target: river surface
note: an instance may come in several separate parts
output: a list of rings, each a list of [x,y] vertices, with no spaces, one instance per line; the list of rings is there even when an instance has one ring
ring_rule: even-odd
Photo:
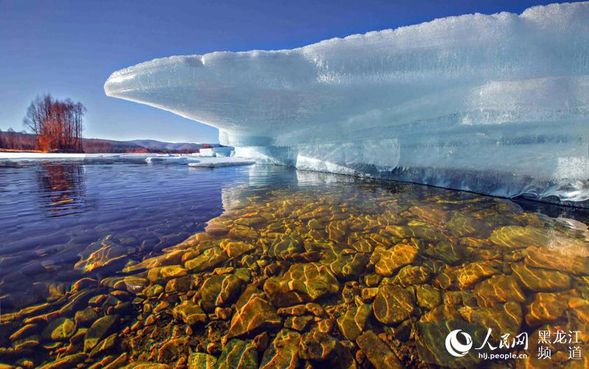
[[[589,217],[583,211],[409,184],[378,182],[272,166],[260,166],[196,169],[180,165],[65,162],[25,162],[0,165],[0,366],[59,368],[208,368],[215,361],[218,368],[328,367],[339,368],[421,367],[429,364],[444,367],[587,367],[589,327]]]

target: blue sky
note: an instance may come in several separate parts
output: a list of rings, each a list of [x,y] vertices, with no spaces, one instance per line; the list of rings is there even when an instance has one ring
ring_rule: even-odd
[[[520,12],[529,6],[550,3],[555,1],[471,0],[393,0],[387,1],[365,0],[298,0],[294,1],[266,0],[123,1],[99,0],[56,1],[0,0],[0,129],[12,128],[22,130],[22,119],[30,100],[38,94],[49,92],[60,98],[70,97],[87,105],[85,136],[118,139],[148,138],[172,141],[217,142],[217,130],[158,109],[107,97],[103,93],[103,82],[115,70],[158,57],[182,54],[200,54],[220,50],[279,49],[297,47],[329,38],[418,23],[445,16],[478,12],[491,14],[501,11]]]

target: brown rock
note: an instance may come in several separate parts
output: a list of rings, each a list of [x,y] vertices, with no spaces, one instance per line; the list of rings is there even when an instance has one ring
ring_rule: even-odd
[[[185,262],[184,266],[188,269],[195,273],[206,271],[212,269],[217,266],[229,259],[227,255],[221,248],[215,247],[204,250],[199,256],[198,256]]]
[[[454,271],[454,275],[456,276],[457,284],[460,289],[466,289],[470,287],[475,284],[482,279],[498,273],[499,271],[496,267],[496,263],[489,261],[479,261],[466,264],[459,268]]]
[[[570,288],[571,284],[571,280],[570,276],[562,272],[533,268],[527,266],[522,264],[512,264],[511,267],[514,274],[519,280],[522,285],[529,290],[536,291],[557,291]]]
[[[175,319],[181,320],[188,325],[192,326],[206,323],[208,319],[206,314],[200,306],[196,305],[190,301],[184,301],[179,305],[178,305],[173,309],[172,313]]]
[[[93,323],[90,327],[86,333],[84,343],[84,351],[88,352],[96,346],[100,340],[106,336],[120,319],[117,315],[107,315],[100,318]]]
[[[238,257],[251,251],[256,248],[254,245],[249,243],[238,241],[227,240],[223,240],[220,245],[220,246],[226,253],[228,257]]]
[[[519,333],[521,324],[523,319],[522,314],[522,310],[520,304],[515,302],[507,302],[505,304],[489,308],[474,308],[466,306],[459,309],[459,312],[466,321],[472,324],[477,324],[483,327],[492,328],[493,333],[498,340],[501,334],[510,333],[513,337]]]
[[[441,296],[440,290],[432,286],[428,285],[420,285],[416,287],[416,292],[417,302],[420,307],[428,309],[432,309],[439,305],[440,305],[442,299]]]
[[[381,286],[372,306],[374,314],[377,320],[384,324],[393,324],[398,323],[410,317],[414,310],[415,303],[413,294],[405,289],[398,286],[390,285],[381,285]]]
[[[376,334],[372,331],[367,331],[356,339],[357,344],[366,356],[369,362],[373,365],[375,369],[402,369],[404,367],[398,358],[384,342],[378,338]]]
[[[265,351],[261,362],[260,369],[296,369],[300,367],[300,360],[298,350],[299,344],[302,336],[298,333],[283,329],[278,334],[266,351]]]
[[[275,305],[280,307],[287,306],[309,301],[314,301],[326,295],[337,293],[339,290],[339,285],[336,279],[327,266],[316,263],[307,263],[305,264],[293,264],[284,275],[275,277],[268,278],[264,285],[264,291]]]
[[[258,356],[256,350],[250,343],[236,339],[232,339],[226,345],[217,361],[217,369],[258,369]]]
[[[307,311],[306,306],[302,304],[300,305],[296,305],[287,307],[279,308],[277,311],[278,315],[283,316],[288,316],[290,315],[295,316],[299,316],[304,315]]]
[[[231,274],[226,275],[212,275],[206,279],[200,288],[200,296],[203,309],[208,312],[212,312],[218,306],[225,306],[231,303],[236,299],[239,292],[241,290],[242,280]]]
[[[496,275],[478,284],[474,289],[474,293],[479,305],[481,306],[490,307],[494,306],[498,303],[502,303],[510,301],[521,302],[525,301],[525,296],[515,277],[511,275]]]
[[[309,316],[308,315],[304,316],[290,316],[285,320],[284,327],[296,331],[301,332],[305,330],[313,319],[313,316]]]
[[[367,304],[361,304],[363,305],[349,307],[347,311],[341,316],[337,320],[338,327],[343,336],[352,341],[354,340],[362,333],[371,314],[371,306]]]
[[[235,337],[251,335],[260,331],[274,329],[280,326],[282,322],[273,306],[267,301],[258,295],[252,295],[248,302],[243,305],[236,313],[231,320],[231,322],[228,335],[230,338]]]
[[[541,229],[533,227],[513,226],[504,226],[494,230],[489,239],[492,242],[497,245],[509,248],[525,248],[531,246],[543,246],[547,245],[549,240],[546,234],[546,232]]]
[[[305,334],[299,344],[299,352],[302,358],[304,359],[316,361],[326,361],[337,356],[338,342],[335,338],[327,334],[322,333],[315,330],[313,330]]]
[[[575,252],[577,248],[586,249],[586,244],[581,243],[581,245],[558,248],[538,247],[529,247],[525,252],[525,261],[526,265],[537,268],[549,269],[563,272],[567,272],[579,275],[580,274],[589,274],[589,259],[584,255],[585,251],[581,251]],[[578,241],[576,240],[571,240],[570,242]]]
[[[533,301],[528,305],[527,312],[525,319],[528,325],[533,326],[548,322],[553,322],[565,318],[565,312],[567,308],[569,295],[561,293],[544,293],[540,292],[535,295]]]
[[[417,255],[418,251],[416,247],[408,244],[397,244],[390,249],[386,249],[383,247],[377,247],[371,257],[371,262],[375,264],[375,272],[380,275],[387,276],[392,276],[396,270],[413,262]]]
[[[426,283],[429,280],[431,272],[429,268],[422,266],[417,266],[409,265],[400,269],[396,276],[393,278],[393,283],[401,285],[403,287],[407,287],[411,285],[422,284]]]
[[[188,369],[215,369],[217,361],[216,357],[208,354],[199,352],[195,352],[190,355],[188,362]]]

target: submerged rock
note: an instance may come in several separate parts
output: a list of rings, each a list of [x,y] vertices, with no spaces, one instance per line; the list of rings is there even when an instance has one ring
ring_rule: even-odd
[[[209,270],[220,265],[222,263],[228,259],[227,254],[220,248],[216,247],[212,247],[203,251],[202,254],[196,257],[185,262],[184,265],[187,269],[194,273],[197,273]]]
[[[366,356],[375,369],[402,369],[404,367],[398,358],[386,344],[381,340],[377,336],[373,331],[367,331],[356,339],[356,342],[362,351]]]
[[[415,266],[409,265],[400,269],[396,276],[393,278],[393,283],[401,285],[403,287],[407,287],[411,285],[422,284],[426,283],[430,279],[431,272],[429,268],[422,266]]]
[[[50,322],[43,332],[42,337],[46,340],[60,341],[64,341],[71,337],[74,333],[76,329],[76,325],[71,319],[65,318],[59,318]]]
[[[508,302],[506,303],[495,307],[485,308],[474,308],[467,306],[460,308],[459,311],[461,315],[467,322],[480,325],[487,328],[492,328],[494,334],[497,339],[503,334],[510,333],[513,337],[519,333],[521,324],[523,320],[522,309],[519,303],[513,302]]]
[[[374,251],[371,260],[374,264],[376,273],[385,276],[392,276],[396,270],[414,261],[417,255],[418,251],[416,247],[408,244],[397,244],[391,249],[386,249],[378,246]]]
[[[569,296],[563,293],[540,293],[535,294],[532,302],[528,305],[525,319],[528,325],[533,326],[548,322],[553,322],[565,318],[564,313],[568,306],[568,302]]]
[[[349,307],[347,311],[336,320],[340,331],[345,338],[352,341],[356,339],[364,330],[367,322],[370,317],[372,310],[370,305],[366,304],[360,304],[362,305]]]
[[[368,255],[361,253],[352,253],[346,254],[339,252],[331,251],[330,257],[322,261],[323,262],[329,265],[330,269],[335,276],[343,280],[346,280],[357,277],[365,272],[369,259]]]
[[[55,369],[72,368],[86,359],[86,354],[82,353],[77,353],[75,354],[68,355],[60,359],[50,363],[38,367],[38,369]]]
[[[210,312],[214,311],[215,307],[221,306],[225,306],[231,303],[236,299],[242,284],[242,280],[231,274],[226,275],[213,275],[207,278],[199,289],[201,304],[205,311]]]
[[[490,307],[494,306],[498,303],[512,301],[521,303],[521,302],[525,301],[525,296],[515,277],[511,275],[496,275],[478,284],[474,289],[474,293],[480,306]]]
[[[290,267],[287,272],[280,276],[269,278],[264,285],[264,291],[268,296],[275,306],[288,306],[303,302],[314,301],[326,295],[338,293],[340,287],[338,282],[327,266],[316,263],[308,263],[306,264],[295,264]]]
[[[276,336],[270,345],[264,352],[260,366],[260,369],[296,369],[300,367],[299,346],[301,335],[295,332],[283,329]]]
[[[381,285],[377,295],[372,306],[375,318],[380,322],[387,325],[399,323],[410,317],[414,310],[415,304],[414,295],[404,288],[392,285]]]
[[[522,285],[529,290],[534,291],[556,291],[570,288],[571,284],[571,279],[569,275],[561,272],[542,269],[532,268],[522,264],[512,264],[511,268],[513,272],[517,277]]]
[[[221,242],[220,246],[226,253],[228,257],[238,257],[253,250],[255,247],[254,245],[249,243],[239,241],[225,240]]]
[[[177,319],[181,320],[189,326],[193,326],[206,323],[208,319],[206,314],[200,306],[195,304],[190,301],[183,301],[182,303],[173,308],[173,316]]]
[[[205,353],[197,352],[193,353],[189,356],[188,363],[188,369],[216,369],[217,359],[215,356],[213,356]]]
[[[258,369],[258,359],[256,350],[250,343],[237,339],[232,339],[226,345],[217,361],[217,365],[216,369]]]
[[[90,327],[86,333],[84,341],[84,351],[88,352],[94,348],[102,338],[104,338],[111,330],[120,318],[116,315],[107,315],[100,318],[93,323]]]
[[[529,226],[504,226],[493,231],[489,239],[493,243],[499,246],[510,248],[525,248],[531,246],[544,246],[548,244],[549,239],[546,235],[546,232],[541,229]]]
[[[306,315],[304,316],[291,316],[287,317],[284,324],[284,328],[292,329],[292,330],[301,332],[305,331],[305,330],[313,320],[313,316]]]
[[[248,301],[238,310],[231,320],[229,331],[229,337],[237,337],[257,333],[262,330],[269,330],[274,329],[280,326],[282,322],[281,318],[277,314],[275,308],[267,301],[259,295],[252,295]]]
[[[299,239],[294,237],[280,234],[282,235],[276,240],[272,243],[268,249],[268,256],[283,259],[287,259],[295,257],[306,251],[305,250],[302,241]]]
[[[478,261],[476,262],[468,263],[457,269],[454,271],[457,281],[459,289],[465,289],[470,287],[475,284],[479,281],[486,277],[499,273],[496,264],[490,261]]]
[[[118,244],[112,236],[108,235],[103,239],[94,243],[89,245],[81,254],[81,258],[74,266],[74,268],[83,272],[88,273],[109,268],[122,268],[126,261],[128,255],[135,250],[132,248]]]
[[[449,354],[444,345],[444,340],[450,332],[458,329],[469,334],[474,342],[483,342],[484,336],[487,332],[487,328],[482,328],[476,325],[472,325],[460,319],[454,319],[435,321],[421,321],[417,323],[416,337],[415,341],[420,362],[441,367],[456,368],[477,368],[478,364],[481,360],[476,352],[472,350],[465,352],[463,356],[453,356]]]
[[[579,275],[582,274],[589,275],[589,257],[586,256],[587,250],[587,244],[580,241],[572,239],[568,241],[570,247],[562,247],[558,249],[543,247],[530,247],[525,250],[525,264],[531,267],[549,269],[563,272],[567,272]],[[574,242],[575,246],[570,246]]]
[[[441,295],[440,290],[432,286],[428,285],[420,285],[416,287],[416,291],[417,303],[420,307],[428,309],[432,309],[441,304],[442,299]]]
[[[424,254],[432,258],[440,260],[448,264],[452,265],[458,263],[464,259],[464,249],[455,243],[449,242],[444,240],[436,243],[430,243],[426,249],[424,250]]]
[[[313,330],[305,334],[299,344],[299,352],[302,358],[305,359],[320,362],[328,361],[333,359],[337,359],[338,353],[340,347],[339,343],[335,338],[328,334],[322,333],[316,330]]]

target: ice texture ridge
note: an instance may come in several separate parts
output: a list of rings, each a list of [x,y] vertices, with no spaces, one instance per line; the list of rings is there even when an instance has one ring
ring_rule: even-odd
[[[175,56],[153,60],[114,72],[103,86],[107,95],[146,104],[219,128],[220,143],[235,146],[238,155],[305,169],[395,179],[509,197],[522,195],[586,207],[589,199],[589,2],[531,7],[519,15],[505,12],[491,15],[473,14],[439,19],[416,25],[327,40],[291,50],[232,52],[215,52],[203,55]]]

